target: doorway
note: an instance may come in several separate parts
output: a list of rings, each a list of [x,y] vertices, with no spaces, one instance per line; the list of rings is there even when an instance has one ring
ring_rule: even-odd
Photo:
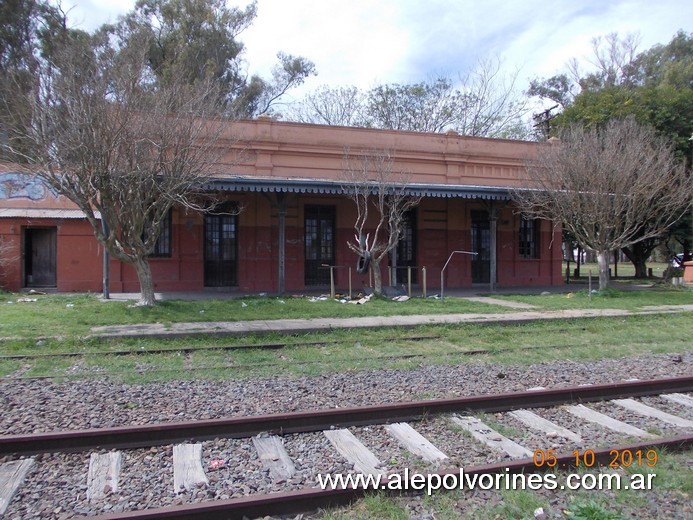
[[[335,259],[334,243],[335,239],[335,206],[306,206],[304,219],[305,245],[305,265],[304,282],[306,286],[313,285],[326,285],[330,283],[330,270],[324,267],[334,265]]]
[[[49,228],[26,228],[24,234],[24,285],[27,287],[55,287],[57,282],[56,265],[57,227]]]
[[[204,285],[208,287],[231,287],[237,285],[237,216],[233,214],[214,214],[206,213],[204,220]]]
[[[489,214],[485,211],[471,211],[471,218],[472,222],[471,229],[471,240],[472,252],[478,254],[472,256],[471,265],[472,283],[490,283],[490,244],[491,240]]]

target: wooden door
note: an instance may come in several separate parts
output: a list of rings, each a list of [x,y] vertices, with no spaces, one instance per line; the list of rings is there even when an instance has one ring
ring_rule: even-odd
[[[55,287],[57,282],[56,269],[56,260],[57,228],[53,227],[49,228],[25,228],[25,250],[24,261],[25,287]]]

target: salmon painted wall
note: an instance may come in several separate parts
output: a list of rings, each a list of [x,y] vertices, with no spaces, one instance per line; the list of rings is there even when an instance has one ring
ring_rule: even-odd
[[[24,279],[24,237],[27,229],[56,229],[56,290],[68,292],[100,292],[102,287],[101,260],[102,249],[93,236],[92,230],[88,223],[81,219],[1,219],[0,224],[0,237],[3,243],[2,255],[7,259],[0,268],[0,286],[16,292],[25,286]]]
[[[455,189],[462,185],[501,187],[525,185],[524,161],[535,155],[538,143],[465,137],[453,133],[433,134],[286,123],[262,118],[229,124],[217,145],[224,148],[215,176],[221,178],[245,176],[251,179],[273,179],[280,187],[283,180],[307,179],[337,181],[343,173],[345,149],[355,158],[372,150],[388,150],[394,157],[393,170],[409,172],[413,183],[449,185]],[[57,229],[57,289],[61,291],[102,291],[102,251],[85,220],[77,219],[23,218],[0,218],[0,239],[20,255],[0,267],[0,284],[15,291],[24,287],[23,230],[28,226],[51,226]],[[238,218],[237,291],[248,292],[275,292],[278,287],[279,218],[275,193],[222,193],[218,194],[244,207]],[[356,256],[346,245],[354,236],[355,207],[346,196],[287,194],[285,257],[285,291],[304,291],[304,222],[306,205],[335,206],[335,248],[336,280],[341,291],[348,287],[348,268],[356,266]],[[440,286],[440,271],[452,250],[471,250],[471,211],[488,209],[483,202],[458,198],[429,198],[417,208],[417,265],[428,269],[427,285],[432,289]],[[519,219],[505,203],[498,201],[498,286],[561,284],[560,231],[554,233],[547,223],[542,223],[539,260],[519,259]],[[204,289],[204,216],[177,210],[172,214],[172,257],[150,259],[156,291],[192,291]],[[16,184],[15,166],[0,167],[0,208],[42,210],[75,208],[71,203],[30,181]],[[472,258],[467,255],[455,255],[446,270],[446,287],[472,287]],[[113,259],[110,263],[110,290],[136,292],[139,288],[134,269]],[[357,275],[352,268],[354,289],[368,284],[368,275]],[[382,265],[384,284],[388,281],[386,260]]]
[[[23,232],[28,227],[55,227],[57,231],[57,290],[62,291],[81,291],[102,292],[102,249],[93,236],[92,229],[86,221],[77,219],[50,220],[1,219],[0,234],[14,260],[0,270],[0,284],[11,291],[24,288],[22,249]],[[351,200],[340,196],[290,196],[286,214],[285,291],[291,292],[309,289],[304,282],[304,229],[305,207],[309,205],[333,206],[335,210],[335,247],[336,283],[340,291],[347,291],[350,266],[352,270],[352,286],[355,291],[370,284],[368,275],[358,275],[355,270],[357,257],[346,244],[354,238],[355,207]],[[238,218],[238,286],[233,289],[241,292],[275,292],[278,288],[278,211],[270,196],[258,194],[239,194],[228,198],[244,207]],[[453,250],[471,250],[471,211],[488,209],[481,202],[459,199],[425,199],[416,210],[417,233],[416,248],[417,268],[427,268],[427,286],[432,289],[440,288],[440,271]],[[549,223],[542,221],[539,243],[541,256],[537,259],[522,259],[518,254],[520,217],[509,207],[502,207],[498,212],[497,258],[498,266],[497,282],[500,287],[531,285],[554,285],[562,283],[560,230],[553,230]],[[204,289],[204,218],[199,214],[177,209],[172,214],[172,253],[170,258],[151,258],[151,262],[156,291],[198,291]],[[472,287],[472,256],[454,255],[446,271],[446,288]],[[110,290],[116,292],[138,292],[139,286],[134,268],[112,259],[110,265]],[[389,281],[386,260],[381,264],[384,285]],[[372,233],[376,223],[371,221],[369,227]]]

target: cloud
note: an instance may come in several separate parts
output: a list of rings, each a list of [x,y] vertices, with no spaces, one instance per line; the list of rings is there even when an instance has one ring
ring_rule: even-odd
[[[590,55],[592,38],[612,32],[623,34],[640,32],[642,39],[641,51],[657,43],[667,43],[685,21],[693,19],[693,3],[676,0],[586,0],[576,2],[572,0],[524,0],[520,2],[502,0],[377,0],[258,0],[258,15],[253,25],[240,36],[245,45],[249,72],[269,76],[279,51],[304,56],[316,64],[318,76],[307,81],[303,92],[327,83],[332,86],[351,85],[367,88],[378,83],[406,83],[422,81],[442,74],[454,77],[471,69],[479,59],[499,56],[509,72],[521,69],[519,79],[526,83],[529,78],[550,76],[564,71],[566,62],[573,57],[580,59]],[[87,31],[128,11],[134,4],[134,0],[74,0],[75,7],[70,15],[71,21]]]

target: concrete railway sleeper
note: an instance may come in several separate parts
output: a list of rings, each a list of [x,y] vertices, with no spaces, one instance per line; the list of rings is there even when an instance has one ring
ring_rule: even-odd
[[[0,504],[18,518],[23,501],[32,499],[31,483],[40,482],[42,473],[69,472],[58,479],[75,490],[75,515],[110,513],[103,518],[235,518],[294,513],[348,503],[363,494],[365,489],[315,489],[318,474],[406,475],[410,467],[440,478],[463,469],[467,475],[540,471],[550,466],[567,467],[579,460],[596,464],[625,463],[635,452],[650,458],[654,446],[688,450],[693,439],[693,399],[684,393],[693,391],[693,377],[649,380],[546,390],[542,389],[476,397],[210,421],[0,437],[0,489],[7,494],[0,497]],[[166,499],[160,499],[135,484],[148,498],[136,504],[127,483],[156,480]],[[43,454],[32,458],[18,458],[17,454]],[[243,476],[244,472],[257,476],[257,482]],[[607,443],[611,449],[596,448]]]

